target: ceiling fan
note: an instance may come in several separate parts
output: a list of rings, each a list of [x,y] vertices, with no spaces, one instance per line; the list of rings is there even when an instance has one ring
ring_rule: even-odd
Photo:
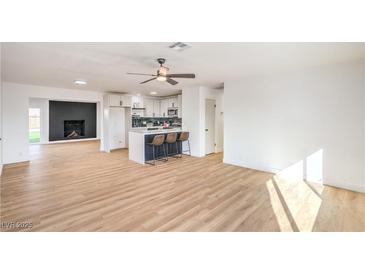
[[[132,73],[128,73],[126,74],[133,75],[138,75],[153,76],[153,78],[147,80],[140,83],[141,84],[142,84],[155,80],[161,81],[165,81],[170,84],[175,85],[179,83],[171,78],[195,78],[195,74],[168,74],[169,68],[164,66],[163,66],[166,61],[166,59],[162,58],[158,58],[157,61],[160,65],[160,67],[157,71],[157,74],[152,74]]]

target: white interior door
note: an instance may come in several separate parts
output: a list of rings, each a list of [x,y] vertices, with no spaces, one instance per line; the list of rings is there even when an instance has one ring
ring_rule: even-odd
[[[205,154],[215,153],[215,100],[210,99],[206,99],[205,106]]]
[[[126,146],[125,133],[125,109],[123,108],[110,108],[110,148],[111,150],[120,148],[124,148]]]

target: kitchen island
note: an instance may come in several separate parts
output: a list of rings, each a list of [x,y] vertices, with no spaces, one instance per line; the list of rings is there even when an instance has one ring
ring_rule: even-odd
[[[162,134],[166,136],[169,133],[176,132],[178,135],[178,139],[181,132],[182,132],[181,128],[174,128],[172,129],[156,129],[152,130],[144,129],[136,129],[129,131],[129,159],[138,163],[143,164],[147,161],[153,160],[152,146],[146,144],[151,143],[155,135],[159,135]],[[177,155],[181,153],[181,143],[179,143],[177,151],[175,145],[169,145],[169,155]],[[156,150],[156,158],[163,156],[163,149],[161,148]]]

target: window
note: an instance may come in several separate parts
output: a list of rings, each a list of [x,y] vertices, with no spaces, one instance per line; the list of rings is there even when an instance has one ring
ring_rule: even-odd
[[[29,111],[29,143],[39,143],[40,141],[40,109],[38,108],[30,108]]]

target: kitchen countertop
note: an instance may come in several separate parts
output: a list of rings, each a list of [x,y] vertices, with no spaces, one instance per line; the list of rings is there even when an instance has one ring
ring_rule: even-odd
[[[163,134],[173,132],[180,132],[184,131],[180,128],[165,129],[147,130],[146,128],[142,129],[138,128],[140,129],[131,129],[129,132],[137,133],[145,135]]]

